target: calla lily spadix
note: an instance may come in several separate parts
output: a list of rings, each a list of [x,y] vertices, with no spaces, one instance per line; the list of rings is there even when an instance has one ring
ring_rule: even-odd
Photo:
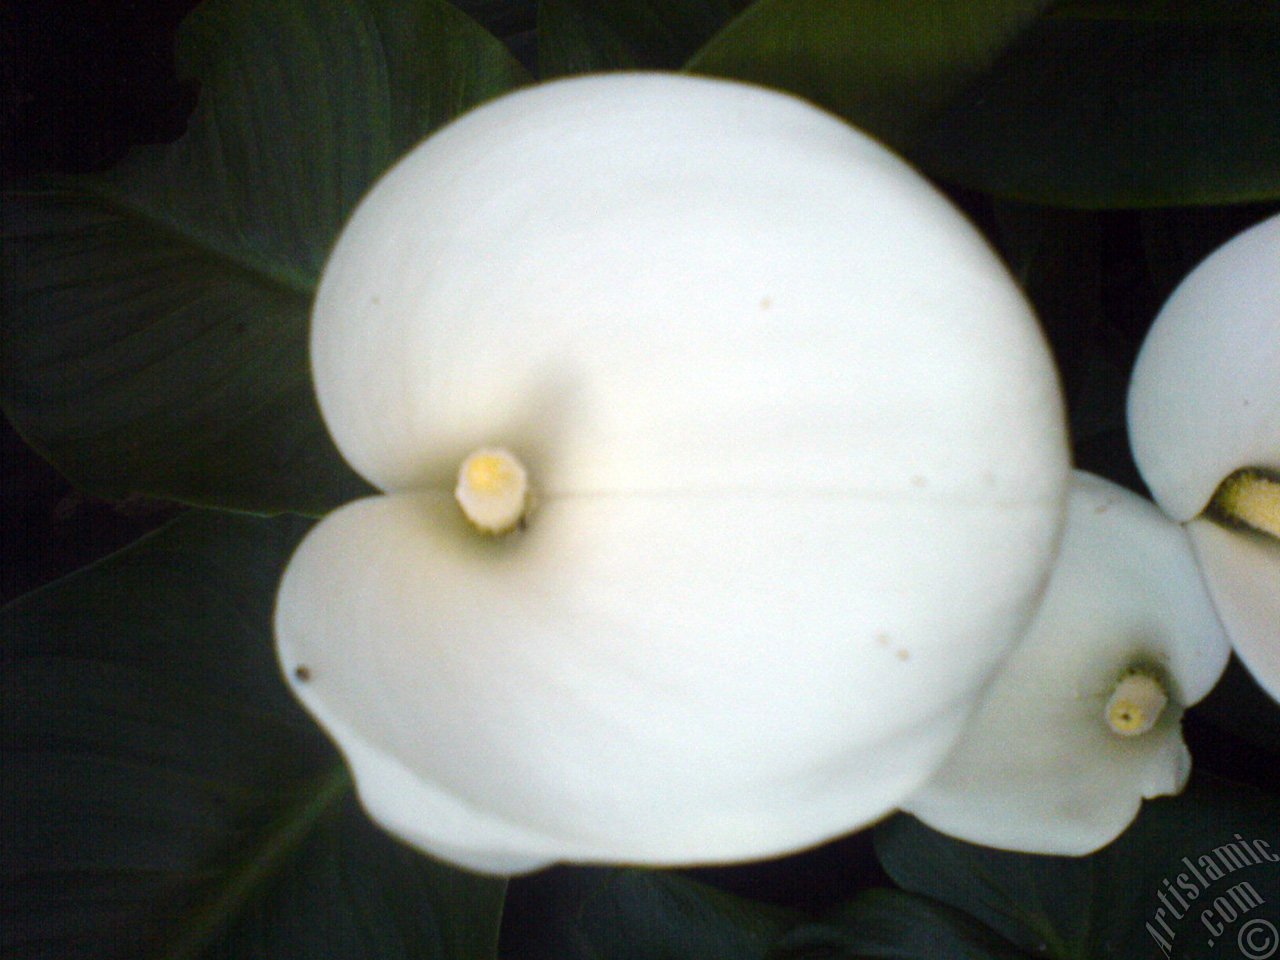
[[[1181,735],[1180,714],[1211,691],[1225,667],[1231,649],[1199,572],[1186,531],[1148,501],[1108,481],[1080,471],[1075,472],[1063,541],[1042,605],[1029,630],[999,670],[952,756],[903,807],[936,829],[974,843],[1039,854],[1084,855],[1106,845],[1130,825],[1143,799],[1182,791],[1190,770],[1190,757]]]
[[[1068,475],[1062,412],[1051,360],[1026,302],[981,237],[927,182],[879,144],[803,101],[762,88],[689,76],[633,73],[556,81],[499,98],[446,126],[402,159],[363,200],[330,255],[313,309],[312,358],[318,400],[337,447],[383,493],[334,511],[302,542],[281,583],[276,620],[280,661],[296,692],[345,752],[365,808],[387,829],[434,854],[480,871],[511,874],[559,861],[677,864],[760,858],[815,844],[880,818],[920,785],[952,747],[982,685],[1033,614],[1057,543]]]
[[[1180,284],[1163,307],[1144,342],[1135,367],[1128,400],[1129,431],[1135,460],[1156,501],[1176,520],[1186,523],[1210,591],[1240,659],[1272,697],[1280,702],[1280,216],[1273,216],[1226,243],[1202,262]]]

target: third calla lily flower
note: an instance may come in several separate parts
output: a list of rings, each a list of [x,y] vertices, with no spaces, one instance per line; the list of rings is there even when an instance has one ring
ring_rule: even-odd
[[[1273,698],[1280,701],[1280,216],[1274,216],[1238,236],[1209,256],[1181,283],[1160,312],[1139,354],[1129,395],[1128,417],[1134,456],[1156,500],[1176,520],[1186,523],[1212,594],[1239,657]]]

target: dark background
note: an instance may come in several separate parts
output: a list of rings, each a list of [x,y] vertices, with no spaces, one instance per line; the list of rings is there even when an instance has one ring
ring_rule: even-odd
[[[6,186],[30,176],[87,172],[111,167],[134,144],[171,141],[181,135],[197,94],[193,87],[181,84],[175,75],[173,51],[177,25],[198,0],[30,0],[0,5],[0,173]],[[114,504],[76,490],[20,438],[6,417],[0,427],[0,604],[126,545],[177,512],[173,505],[137,498]]]

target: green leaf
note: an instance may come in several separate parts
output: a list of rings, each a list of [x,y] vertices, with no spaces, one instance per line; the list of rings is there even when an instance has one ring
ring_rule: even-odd
[[[677,69],[717,31],[748,4],[749,0],[540,0],[538,14],[539,73],[543,78],[602,70],[625,69]]]
[[[1241,938],[1251,937],[1254,948],[1280,927],[1280,839],[1274,831],[1280,820],[1280,799],[1237,784],[1197,775],[1184,795],[1148,801],[1129,831],[1094,855],[1077,858],[1024,855],[967,844],[931,830],[913,818],[901,814],[876,829],[876,847],[886,871],[904,890],[933,898],[970,914],[1017,947],[1038,957],[1077,960],[1251,956]]]
[[[1267,4],[1167,3],[1068,8],[1037,23],[999,63],[931,122],[912,152],[913,159],[936,177],[1007,198],[1081,208],[1138,207],[1234,203],[1280,199],[1280,90],[1275,67],[1280,60],[1280,12]]]
[[[900,150],[910,147],[922,123],[993,62],[998,53],[1049,5],[1050,0],[932,0],[926,3],[904,3],[899,0],[757,0],[692,58],[687,68],[695,72],[751,81],[798,94],[838,114]]]
[[[7,959],[270,957],[274,960],[482,958],[492,957],[504,885],[439,865],[403,847],[370,823],[356,805],[345,768],[331,746],[291,697],[275,663],[270,621],[277,576],[307,524],[196,511],[102,562],[0,610],[4,836],[0,952]]]
[[[778,941],[769,960],[836,960],[840,958],[871,958],[883,960],[1028,960],[1030,955],[1018,951],[972,917],[937,901],[896,890],[874,889],[865,892],[820,922],[799,926]]]
[[[179,69],[202,86],[186,135],[173,144],[136,149],[117,169],[57,188],[25,191],[4,203],[5,285],[4,407],[21,433],[78,484],[113,498],[137,492],[200,504],[270,512],[320,512],[367,489],[343,463],[325,434],[311,391],[306,351],[310,298],[327,251],[353,206],[381,172],[424,135],[456,114],[527,79],[497,40],[441,0],[210,0],[185,20],[179,39]]]
[[[658,870],[562,867],[513,885],[512,925],[506,935],[513,949],[509,960],[764,960],[773,940],[798,919],[791,911],[734,896],[678,874]],[[523,891],[528,901],[517,911],[517,891]]]

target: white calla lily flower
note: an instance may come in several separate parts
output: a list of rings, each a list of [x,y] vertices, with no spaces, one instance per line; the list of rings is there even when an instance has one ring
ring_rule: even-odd
[[[344,750],[366,809],[389,830],[432,853],[484,872],[517,873],[560,860],[678,864],[768,857],[823,841],[883,816],[925,779],[951,748],[983,683],[1032,615],[1057,543],[1069,470],[1055,372],[1030,308],[983,240],[927,182],[877,143],[803,101],[758,87],[679,75],[625,74],[556,81],[500,98],[445,127],[404,158],[360,204],[327,263],[314,308],[312,354],[318,400],[340,451],[385,494],[350,504],[327,517],[301,545],[282,580],[276,620],[280,660],[297,694]]]
[[[1197,266],[1175,290],[1150,329],[1135,366],[1128,402],[1129,431],[1135,460],[1156,501],[1175,519],[1186,523],[1212,594],[1239,657],[1273,698],[1280,701],[1280,216],[1273,216],[1226,243]]]
[[[1148,501],[1108,481],[1083,472],[1075,473],[1062,546],[1039,612],[1029,630],[1000,669],[952,756],[903,808],[936,829],[973,843],[1039,854],[1080,855],[1099,849],[1123,832],[1136,815],[1143,799],[1181,791],[1190,771],[1190,757],[1181,736],[1180,714],[1211,691],[1225,667],[1231,648],[1201,578],[1186,532]]]

